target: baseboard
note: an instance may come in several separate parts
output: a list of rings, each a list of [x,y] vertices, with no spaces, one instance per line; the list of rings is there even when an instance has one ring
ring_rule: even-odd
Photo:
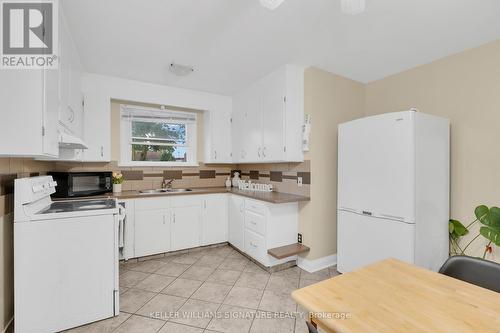
[[[2,332],[3,333],[9,332],[8,331],[13,323],[14,319],[14,317],[12,317],[8,322],[4,328]],[[13,328],[12,331],[13,333]]]
[[[323,269],[337,264],[337,256],[336,254],[328,256],[312,260],[310,260],[300,257],[298,257],[297,262],[297,266],[298,266],[302,269],[310,273],[313,273],[319,271]]]

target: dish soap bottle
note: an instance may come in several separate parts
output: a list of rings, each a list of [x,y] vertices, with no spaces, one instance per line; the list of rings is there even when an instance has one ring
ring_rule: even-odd
[[[232,183],[230,177],[226,177],[228,178],[226,179],[225,184],[226,188],[230,188],[232,185]]]

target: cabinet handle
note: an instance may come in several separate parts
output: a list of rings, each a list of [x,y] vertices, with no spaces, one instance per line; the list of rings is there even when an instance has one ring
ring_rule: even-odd
[[[176,217],[174,212],[173,215],[173,223],[176,223]]]
[[[265,158],[266,157],[265,150],[266,152],[266,147],[264,147],[262,151],[263,157]]]
[[[214,150],[214,159],[217,159],[217,152],[218,151]]]
[[[100,149],[101,153],[101,157],[105,156],[104,155],[103,145],[102,147],[101,145]]]
[[[250,245],[255,248],[257,248],[257,245],[252,242],[250,242]]]
[[[250,223],[254,225],[258,224],[255,222],[256,221],[250,220]]]
[[[70,115],[68,117],[68,121],[71,123],[73,123],[75,119],[75,113],[71,107],[69,105],[68,107],[69,112],[70,110]]]
[[[258,158],[262,157],[261,156],[261,152],[260,154],[261,150],[261,147],[258,147]]]
[[[166,223],[165,219],[166,217],[167,216],[163,215],[163,222],[164,226]]]

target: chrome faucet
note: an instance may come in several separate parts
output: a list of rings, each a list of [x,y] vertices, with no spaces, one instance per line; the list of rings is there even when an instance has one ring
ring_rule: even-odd
[[[173,181],[174,183],[174,179],[167,180],[165,179],[162,183],[162,188],[165,189],[171,189],[172,187]]]

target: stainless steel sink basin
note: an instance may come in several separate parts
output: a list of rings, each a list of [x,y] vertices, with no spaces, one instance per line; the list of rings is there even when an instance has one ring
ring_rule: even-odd
[[[190,192],[193,190],[191,189],[153,189],[149,190],[140,190],[139,193],[142,194],[152,194],[167,193],[186,192]]]

